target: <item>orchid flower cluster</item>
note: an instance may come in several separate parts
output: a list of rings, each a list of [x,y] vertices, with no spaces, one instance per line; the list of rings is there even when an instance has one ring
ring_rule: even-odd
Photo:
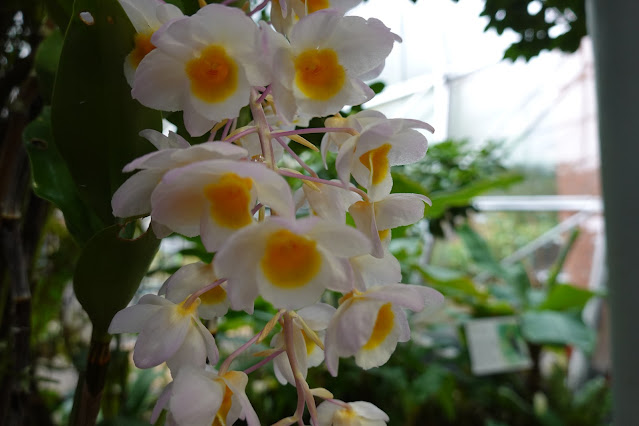
[[[152,416],[155,423],[162,410],[167,410],[167,425],[229,425],[242,418],[251,426],[261,424],[245,392],[249,373],[271,362],[279,382],[296,386],[298,399],[293,414],[276,425],[304,424],[306,409],[312,425],[385,425],[389,416],[368,401],[341,402],[327,389],[310,387],[306,380],[308,369],[324,363],[329,372],[336,377],[340,357],[355,357],[355,363],[366,370],[386,363],[398,344],[411,338],[405,309],[417,312],[443,303],[441,294],[424,286],[402,284],[399,261],[388,251],[393,228],[419,222],[430,199],[418,194],[392,194],[391,166],[418,162],[427,152],[427,140],[418,129],[433,130],[428,124],[415,120],[389,119],[379,112],[364,111],[343,118],[338,111],[370,100],[375,94],[363,81],[378,76],[398,36],[378,20],[343,15],[360,1],[271,0],[271,23],[252,19],[270,0],[249,11],[220,4],[202,5],[195,15],[185,16],[176,6],[156,0],[119,0],[136,30],[134,49],[125,59],[124,70],[134,98],[144,105],[162,111],[182,111],[186,129],[192,137],[210,134],[209,141],[193,145],[175,133],[164,135],[148,128],[140,133],[158,149],[127,164],[123,172],[136,172],[115,193],[111,204],[116,217],[132,218],[150,215],[152,230],[160,239],[174,233],[200,238],[206,250],[214,254],[213,262],[184,265],[165,282],[158,294],[145,294],[137,304],[118,312],[111,322],[109,333],[139,332],[132,358],[139,369],[166,363],[174,380],[162,392]],[[260,296],[278,311],[261,331],[221,362],[215,340],[202,321],[223,317],[229,309],[253,313],[255,299]],[[320,153],[326,167],[328,151],[336,152],[336,180],[322,179],[288,146],[294,141]],[[231,369],[234,358],[271,336],[270,349],[256,354],[263,359],[244,372]],[[327,290],[342,294],[337,308],[320,301]],[[253,121],[238,128],[239,110],[249,104]],[[324,133],[320,150],[303,137],[307,133]],[[328,117],[323,128],[304,128],[312,117]],[[303,186],[294,193],[285,178],[299,179]],[[296,170],[280,166],[285,158],[300,165]],[[355,225],[347,225],[347,212]]]

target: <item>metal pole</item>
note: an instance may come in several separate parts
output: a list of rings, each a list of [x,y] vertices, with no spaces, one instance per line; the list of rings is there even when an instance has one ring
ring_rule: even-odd
[[[639,367],[637,361],[639,350],[639,317],[637,308],[639,301],[639,184],[639,46],[639,0],[587,0],[589,32],[592,36],[595,58],[603,196],[605,213],[609,300],[611,309],[613,413],[615,425],[639,425],[637,413],[639,389]]]

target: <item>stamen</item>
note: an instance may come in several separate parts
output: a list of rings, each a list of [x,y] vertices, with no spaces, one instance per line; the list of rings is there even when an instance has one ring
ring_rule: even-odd
[[[216,133],[224,126],[225,126],[229,119],[225,119],[215,124],[213,128],[212,128],[210,132],[211,134],[211,138],[210,136],[209,141],[212,141],[214,138]]]
[[[288,136],[291,140],[292,140],[316,152],[319,152],[319,149],[314,145],[303,137],[296,134],[292,134]]]

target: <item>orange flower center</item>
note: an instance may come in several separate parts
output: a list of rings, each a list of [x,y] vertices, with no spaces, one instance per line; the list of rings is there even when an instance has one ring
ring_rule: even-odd
[[[296,72],[295,79],[296,84],[300,91],[306,96],[312,99],[321,101],[330,99],[340,91],[344,84],[346,74],[344,68],[339,64],[336,52],[331,49],[315,50],[317,49],[309,49],[297,56],[295,60],[295,68]]]
[[[196,97],[206,102],[213,103],[218,103],[224,101],[228,98],[236,91],[238,83],[238,68],[236,62],[227,55],[223,47],[216,45],[212,45],[205,48],[201,53],[200,57],[190,60],[186,65],[186,71],[191,83],[191,90]]]
[[[265,254],[261,261],[261,267],[266,277],[273,285],[286,289],[293,289],[301,287],[307,283],[319,272],[321,264],[321,257],[316,247],[316,242],[305,237],[295,234],[288,230],[283,229],[273,233],[267,240]]]

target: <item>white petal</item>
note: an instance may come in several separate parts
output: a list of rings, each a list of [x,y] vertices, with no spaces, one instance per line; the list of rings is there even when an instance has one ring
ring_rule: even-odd
[[[190,144],[181,136],[174,132],[170,131],[168,136],[166,136],[162,133],[153,129],[146,129],[139,132],[139,135],[143,137],[153,144],[157,148],[155,149],[160,150],[174,148],[189,148]]]
[[[162,308],[161,306],[149,304],[138,304],[126,308],[116,313],[111,322],[108,331],[110,334],[129,333],[137,333],[141,331],[147,321]]]
[[[120,5],[122,6],[129,19],[133,25],[137,33],[142,33],[152,31],[158,28],[162,24],[157,20],[156,13],[156,8],[162,3],[157,0],[119,0]]]
[[[269,231],[269,226],[262,223],[244,228],[233,234],[222,249],[216,254],[213,262],[215,270],[219,277],[228,279],[227,293],[233,310],[248,310],[252,313],[253,302],[258,295],[256,278],[258,263],[264,250],[264,239],[261,234]]]
[[[184,168],[179,168],[166,173],[154,191],[151,198],[152,211],[151,216],[158,222],[181,234],[192,237],[199,234],[201,213],[205,206],[205,202],[201,186],[196,178],[186,173]]]
[[[211,264],[206,264],[202,262],[197,262],[185,265],[180,268],[166,280],[163,286],[165,289],[167,298],[175,303],[179,303],[185,300],[188,296],[207,285],[217,280]]]
[[[374,405],[368,402],[364,401],[350,402],[349,404],[355,411],[359,415],[367,419],[376,420],[382,420],[386,422],[390,421],[388,415],[383,411]]]
[[[176,352],[166,362],[174,377],[176,372],[182,367],[188,365],[200,368],[204,368],[206,363],[206,355],[207,357],[206,347],[202,338],[196,327],[190,326],[182,344]]]
[[[195,325],[199,331],[200,337],[204,342],[208,359],[211,365],[215,365],[219,360],[219,352],[215,342],[215,340],[211,333],[199,320],[194,318]]]
[[[336,171],[340,180],[344,183],[350,183],[350,176],[354,161],[354,150],[359,139],[359,136],[353,136],[347,140],[340,146],[336,160]]]
[[[235,371],[231,371],[222,376],[222,378],[226,384],[236,397],[237,397],[242,408],[242,413],[248,426],[260,426],[259,419],[245,393],[245,389],[248,379],[245,373]]]
[[[322,10],[304,17],[297,22],[289,34],[289,39],[294,52],[299,53],[303,50],[311,48],[314,49],[320,49],[325,47],[325,41],[330,40],[333,33],[342,18],[342,14],[334,10]]]
[[[183,105],[183,116],[185,127],[191,136],[196,137],[201,136],[210,131],[216,122],[228,117],[228,115],[221,114],[215,114],[215,116],[206,116],[199,111],[195,104],[193,96],[188,92],[185,96],[185,101]]]
[[[374,347],[372,348],[363,348],[355,354],[355,360],[357,365],[364,369],[368,369],[380,366],[386,363],[395,350],[399,338],[400,330],[397,325],[397,314],[402,315],[405,319],[405,314],[400,310],[391,308],[394,315],[392,327],[389,333],[385,336],[384,340]]]
[[[184,68],[184,64],[175,60],[158,49],[155,49],[148,54],[144,58],[140,63],[135,74],[135,78],[131,94],[133,98],[138,100],[144,105],[151,108],[166,111],[176,111],[182,109],[184,89],[188,83]]]
[[[366,294],[366,298],[388,301],[399,306],[404,307],[416,312],[423,310],[426,306],[430,308],[442,305],[444,300],[443,296],[437,291],[428,287],[416,285],[400,284],[391,284],[372,288]]]
[[[326,329],[336,310],[333,306],[323,303],[317,303],[317,304],[305,307],[296,312],[300,315],[311,329],[317,331]]]
[[[119,187],[114,194],[112,200],[113,215],[117,217],[130,217],[148,214],[151,210],[151,194],[160,181],[164,173],[164,170],[142,170],[129,178]]]
[[[410,164],[421,160],[425,155],[427,150],[428,144],[426,137],[417,131],[412,129],[407,129],[393,136],[392,147],[388,155],[389,163],[392,165],[401,165]]]
[[[383,230],[413,224],[422,219],[424,215],[424,199],[420,196],[416,194],[391,194],[375,204],[375,215],[378,229]]]
[[[184,366],[177,374],[173,383],[173,390],[169,406],[171,412],[178,424],[198,426],[211,425],[222,403],[224,394],[224,386],[218,381],[212,380],[206,375],[202,374],[203,370],[198,369],[188,366]]]
[[[156,423],[161,413],[167,406],[169,402],[171,395],[173,383],[169,383],[163,390],[158,398],[151,415],[150,420],[151,423],[154,424]]]
[[[316,241],[333,255],[337,256],[350,257],[370,253],[372,248],[370,241],[366,236],[356,229],[346,225],[323,221],[318,221],[314,227],[306,234]]]
[[[342,407],[330,401],[325,401],[317,406],[318,421],[321,426],[328,426],[333,425],[333,417],[338,410],[342,409]],[[337,400],[341,403],[342,401]]]
[[[133,360],[138,368],[148,368],[156,366],[167,360],[174,355],[182,344],[189,330],[191,317],[180,315],[174,307],[166,307],[156,312],[146,323],[139,335],[134,349]]]
[[[345,310],[333,318],[339,318],[339,323],[332,323],[327,330],[327,338],[330,331],[336,333],[336,337],[338,344],[338,351],[341,356],[351,356],[358,352],[363,345],[369,340],[379,311],[383,303],[376,301],[361,299],[347,305]],[[343,304],[338,310],[342,309]]]
[[[372,203],[362,201],[355,203],[348,209],[353,219],[358,230],[368,237],[372,244],[372,248],[370,252],[374,257],[381,258],[384,256],[384,249],[380,237],[374,211],[374,204]]]
[[[343,64],[353,76],[359,76],[377,68],[383,63],[391,51],[395,40],[394,35],[381,21],[373,18],[366,20],[357,16],[347,16],[342,19],[332,35],[331,41]]]
[[[400,282],[402,277],[401,271],[401,267],[398,260],[385,248],[383,258],[377,258],[370,255],[363,255],[349,259],[354,271],[357,289],[363,291],[377,285],[392,284]]]

